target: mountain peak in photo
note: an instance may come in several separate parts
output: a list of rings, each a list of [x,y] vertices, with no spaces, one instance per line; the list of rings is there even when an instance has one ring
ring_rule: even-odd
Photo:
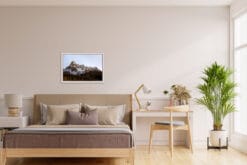
[[[71,61],[69,65],[63,69],[63,74],[64,80],[70,81],[71,80],[78,81],[82,80],[91,81],[97,81],[102,80],[102,71],[96,67],[92,66],[87,66],[83,64],[79,64],[75,62],[77,61]]]

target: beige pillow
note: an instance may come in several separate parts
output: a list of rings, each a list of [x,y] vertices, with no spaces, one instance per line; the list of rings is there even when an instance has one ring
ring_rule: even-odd
[[[96,109],[98,113],[98,123],[101,125],[115,125],[120,124],[124,121],[123,120],[125,112],[125,105],[107,106],[97,106],[85,105],[87,106],[91,109]]]
[[[66,111],[68,110],[78,112],[80,112],[80,104],[69,104],[67,105],[48,105],[47,108],[47,120],[46,125],[54,125],[65,124],[66,116]]]
[[[118,124],[118,111],[117,111],[113,109],[104,109],[98,110],[97,108],[98,116],[98,123],[102,125],[114,125]]]

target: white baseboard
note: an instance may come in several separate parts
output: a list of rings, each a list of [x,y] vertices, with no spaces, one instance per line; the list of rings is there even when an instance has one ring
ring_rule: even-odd
[[[242,135],[234,134],[231,136],[231,140],[230,143],[229,143],[231,147],[244,153],[247,153],[247,137]]]

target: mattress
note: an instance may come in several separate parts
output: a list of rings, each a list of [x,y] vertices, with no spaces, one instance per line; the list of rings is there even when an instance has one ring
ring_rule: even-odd
[[[7,148],[129,148],[133,147],[133,141],[132,132],[128,126],[129,125],[119,125],[115,126],[109,125],[32,125],[25,128],[20,128],[10,131],[5,135],[4,140],[4,147]]]

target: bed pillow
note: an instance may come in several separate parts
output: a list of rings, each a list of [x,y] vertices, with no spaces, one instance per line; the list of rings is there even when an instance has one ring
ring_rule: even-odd
[[[82,106],[82,112],[86,110],[90,110],[96,109],[98,112],[98,123],[102,125],[115,125],[123,123],[123,119],[125,114],[125,105],[107,106],[94,106],[85,104],[83,105]]]
[[[79,113],[80,111],[80,104],[69,104],[67,105],[47,105],[47,118],[46,125],[54,125],[65,124],[66,116],[66,112],[67,110],[74,111]]]
[[[40,124],[46,124],[47,118],[47,105],[42,103],[40,103],[40,109],[41,117]]]
[[[113,109],[97,109],[98,113],[98,120],[99,124],[104,125],[117,125],[118,123],[118,111],[117,111]]]
[[[91,110],[81,113],[82,112],[77,112],[69,110],[67,111],[66,112],[66,124],[77,125],[97,125],[98,123],[98,115],[97,110]]]
[[[40,103],[40,107],[41,119],[40,123],[42,124],[46,124],[47,120],[47,113],[48,105],[43,103]],[[68,106],[69,109],[72,105],[72,107],[79,105],[77,104],[67,104],[63,105],[56,105],[59,106]],[[79,106],[80,108],[80,103]]]

